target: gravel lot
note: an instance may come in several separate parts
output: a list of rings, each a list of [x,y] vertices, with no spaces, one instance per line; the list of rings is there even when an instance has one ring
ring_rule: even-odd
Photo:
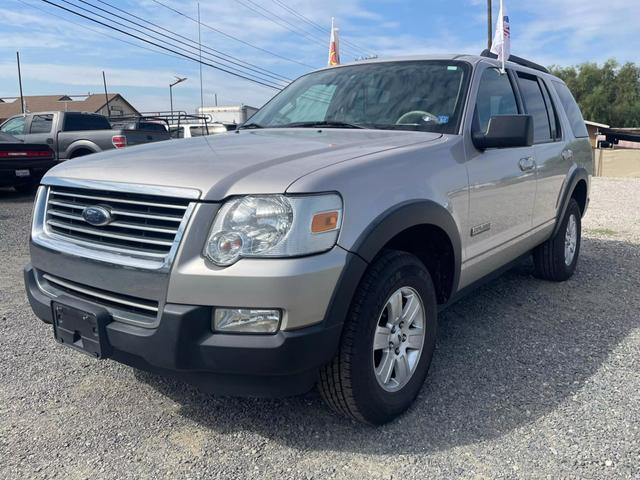
[[[562,285],[534,280],[529,264],[519,267],[457,304],[441,316],[438,346],[431,372],[416,405],[397,422],[375,430],[331,415],[315,392],[300,398],[277,401],[213,398],[188,387],[107,361],[95,361],[54,343],[50,327],[39,322],[31,312],[23,290],[21,268],[28,260],[27,240],[32,199],[0,189],[0,478],[293,478],[374,478],[607,478],[640,479],[640,180],[594,179],[591,208],[585,221],[582,255],[576,277]]]

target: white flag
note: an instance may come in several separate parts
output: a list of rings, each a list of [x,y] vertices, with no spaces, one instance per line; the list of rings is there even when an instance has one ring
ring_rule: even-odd
[[[499,17],[497,21],[495,34],[491,50],[491,52],[497,55],[499,60],[502,62],[503,72],[505,62],[509,59],[511,52],[510,20],[506,9],[504,6],[503,0],[500,0],[500,6]]]

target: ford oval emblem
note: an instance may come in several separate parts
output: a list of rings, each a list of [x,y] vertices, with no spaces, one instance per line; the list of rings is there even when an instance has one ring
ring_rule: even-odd
[[[91,225],[100,227],[108,225],[112,220],[111,212],[107,209],[103,207],[99,206],[89,206],[84,209],[82,213],[83,218],[87,223]]]

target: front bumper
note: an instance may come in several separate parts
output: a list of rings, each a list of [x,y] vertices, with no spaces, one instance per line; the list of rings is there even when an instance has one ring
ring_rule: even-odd
[[[58,163],[54,160],[19,160],[7,161],[5,160],[0,163],[0,186],[13,186],[39,182],[47,171]],[[29,170],[30,175],[25,177],[16,176],[16,170]]]
[[[219,394],[230,395],[279,397],[303,393],[312,388],[316,380],[318,368],[331,360],[336,353],[342,329],[342,319],[335,319],[336,309],[329,308],[327,314],[333,316],[315,325],[291,331],[281,331],[274,335],[256,335],[216,334],[211,331],[212,307],[166,303],[159,314],[157,325],[153,328],[143,327],[112,320],[106,327],[106,336],[111,351],[110,358],[133,367],[179,378],[198,385],[204,390]],[[24,271],[26,289],[32,309],[39,318],[48,323],[52,323],[52,298],[42,291],[36,280],[36,270],[29,264]],[[93,302],[62,294],[56,301],[80,306],[88,311],[109,315],[104,307]],[[343,304],[342,299],[335,300],[335,304]]]

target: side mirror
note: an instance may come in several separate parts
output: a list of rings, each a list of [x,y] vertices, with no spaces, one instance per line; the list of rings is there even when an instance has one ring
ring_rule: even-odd
[[[529,146],[533,145],[533,117],[530,115],[500,115],[491,117],[486,133],[476,132],[472,133],[472,140],[475,146],[480,150],[484,150],[490,148],[508,148]]]

